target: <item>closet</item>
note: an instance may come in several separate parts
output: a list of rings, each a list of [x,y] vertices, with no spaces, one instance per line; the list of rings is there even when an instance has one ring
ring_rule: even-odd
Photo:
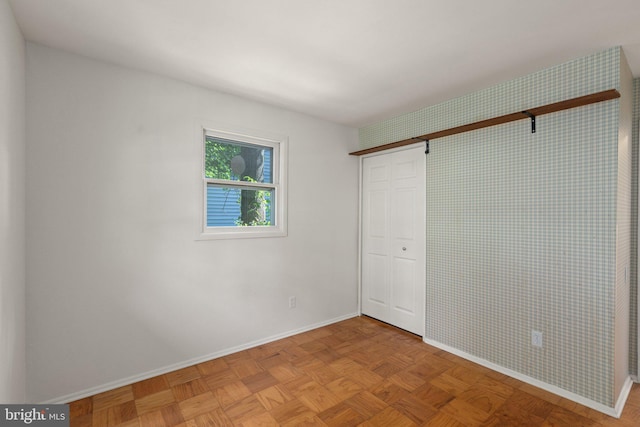
[[[404,149],[372,155],[362,159],[362,288],[361,293],[362,313],[421,336],[424,334],[425,274],[425,144],[418,144]]]

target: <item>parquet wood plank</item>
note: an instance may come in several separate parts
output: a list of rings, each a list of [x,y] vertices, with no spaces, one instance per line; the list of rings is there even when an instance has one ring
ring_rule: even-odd
[[[295,395],[299,395],[308,391],[321,387],[319,384],[310,377],[306,375],[302,375],[298,377],[283,384],[286,389],[290,392]]]
[[[113,406],[134,400],[134,396],[131,385],[118,388],[102,393],[93,396],[93,410],[94,412],[102,410],[107,408]]]
[[[242,383],[249,389],[251,393],[256,393],[267,388],[275,385],[280,382],[268,372],[263,371],[253,375],[242,379]]]
[[[343,357],[339,359],[334,361],[329,364],[338,374],[342,375],[346,375],[350,372],[363,368],[359,363],[353,360],[346,357]]]
[[[436,386],[453,395],[456,396],[462,393],[467,390],[470,386],[468,383],[458,379],[451,376],[447,373],[445,373],[429,381],[431,384]]]
[[[391,406],[387,407],[370,419],[362,424],[363,427],[387,427],[391,426],[398,427],[414,427],[418,425]]]
[[[177,403],[162,407],[155,411],[149,412],[139,417],[141,425],[146,426],[164,426],[169,427],[178,425],[184,422],[184,419]]]
[[[182,401],[191,398],[200,394],[208,392],[209,388],[205,380],[199,378],[194,380],[174,386],[172,390],[176,401]]]
[[[263,358],[258,361],[259,366],[264,370],[268,370],[275,367],[288,363],[288,360],[279,352]]]
[[[223,409],[225,413],[234,422],[241,422],[251,418],[253,418],[265,413],[266,411],[255,395],[251,395]]]
[[[416,336],[366,317],[351,319],[182,369],[72,402],[69,407],[72,427],[139,427],[162,426],[192,427],[223,426],[415,426],[519,426],[599,426],[636,427],[640,418],[640,385],[634,385],[621,418],[617,419],[425,344]]]
[[[99,427],[110,427],[117,426],[128,421],[130,421],[137,418],[137,415],[135,405],[133,401],[129,401],[124,403],[112,406],[102,410],[93,413],[92,422],[92,426]]]
[[[559,407],[556,407],[546,419],[542,427],[563,427],[567,426],[576,427],[594,427],[601,426],[601,424],[597,422],[572,412]]]
[[[402,370],[404,368],[396,364],[392,361],[387,360],[380,364],[372,370],[383,378],[387,378]]]
[[[368,419],[372,417],[379,412],[388,406],[387,404],[368,391],[364,391],[354,396],[346,401],[346,404]]]
[[[275,408],[285,403],[294,399],[293,395],[286,390],[282,385],[276,385],[260,391],[256,395],[257,398],[266,410],[270,410]]]
[[[340,377],[331,382],[326,385],[327,389],[331,391],[341,402],[357,394],[363,390],[362,386],[354,381],[348,378]]]
[[[546,419],[554,408],[554,405],[545,400],[538,398],[520,390],[517,390],[505,403],[506,408],[521,408],[533,415]]]
[[[69,413],[71,418],[75,418],[90,414],[93,412],[93,401],[92,397],[88,397],[72,402],[69,406]]]
[[[193,426],[190,425],[189,427],[232,427],[235,425],[232,421],[221,408],[219,408],[212,411],[207,412],[201,415],[196,416],[193,420]]]
[[[313,356],[313,354],[309,354],[309,355],[299,359],[293,362],[294,366],[308,374],[310,372],[316,369],[321,368],[326,364],[319,359]]]
[[[439,412],[438,414],[426,422],[425,426],[430,427],[468,427],[454,418],[443,412]]]
[[[93,423],[93,413],[90,413],[82,415],[74,415],[76,416],[70,414],[70,427],[92,427]]]
[[[438,409],[431,406],[428,403],[416,398],[413,396],[409,396],[399,400],[391,406],[418,425],[422,425],[432,418],[438,413]]]
[[[279,426],[278,422],[268,413],[266,412],[260,414],[241,421],[237,425],[240,427],[277,427]]]
[[[386,380],[370,390],[373,394],[388,405],[391,405],[401,399],[411,394],[401,387],[395,384],[390,381]]]
[[[458,398],[461,399],[484,412],[491,414],[504,404],[507,399],[474,385],[459,395]]]
[[[302,371],[301,371],[291,364],[287,363],[270,368],[269,371],[271,375],[278,379],[281,382],[287,382],[295,379],[299,376],[302,375]]]
[[[178,403],[182,415],[185,420],[190,419],[195,417],[217,409],[220,405],[211,392],[198,395]]]
[[[543,425],[545,421],[545,419],[528,413],[523,410],[510,411],[505,408],[501,408],[492,415],[483,425],[483,427],[491,427],[506,426],[539,427]]]
[[[326,348],[326,349],[319,351],[313,353],[314,357],[320,360],[324,363],[327,364],[332,362],[342,357],[343,356],[334,350],[329,348]]]
[[[297,399],[314,412],[319,413],[324,411],[338,404],[341,400],[325,387],[320,387],[301,394]]]
[[[158,376],[132,384],[132,389],[135,399],[139,399],[151,394],[153,394],[167,389],[170,387],[165,377],[166,376]]]
[[[247,377],[257,374],[264,371],[259,365],[257,361],[250,359],[243,359],[230,363],[230,367],[233,372],[241,379]]]
[[[307,358],[311,355],[304,350],[298,345],[293,345],[285,348],[281,354],[285,357],[287,361],[293,364],[297,362],[301,359]]]
[[[201,377],[201,375],[196,366],[191,366],[166,374],[165,376],[168,382],[171,387],[184,383],[197,379]]]
[[[503,383],[499,381],[493,379],[488,376],[484,376],[478,380],[475,385],[506,399],[512,396],[515,390],[514,388]]]
[[[454,399],[454,395],[453,395],[434,385],[429,383],[428,383],[413,391],[412,395],[422,401],[427,402],[432,406],[436,408],[440,408],[449,402]]]
[[[302,424],[314,418],[315,413],[297,399],[294,399],[279,406],[273,409],[269,412],[278,423],[282,425],[291,425]]]
[[[343,402],[328,409],[317,415],[320,420],[329,427],[356,426],[367,420],[366,418],[347,405]]]
[[[260,360],[271,356],[278,353],[280,350],[280,346],[272,345],[271,343],[261,345],[248,349],[247,351],[251,358],[255,360]]]
[[[198,364],[196,367],[202,377],[210,376],[222,371],[229,369],[229,367],[224,358],[220,358]]]
[[[338,374],[329,366],[323,364],[314,369],[310,369],[306,371],[309,376],[320,385],[325,385],[335,380],[343,377]]]
[[[490,418],[491,414],[478,408],[464,400],[459,398],[455,398],[443,407],[442,411],[465,425],[472,427],[476,426],[480,426]]]
[[[232,370],[228,368],[215,373],[204,377],[204,379],[208,387],[212,390],[216,389],[235,382],[239,381],[240,379]]]
[[[135,406],[139,415],[140,415],[160,409],[164,406],[170,405],[176,401],[173,393],[171,389],[168,389],[152,394],[146,396],[140,399],[135,399]]]
[[[384,378],[380,376],[374,372],[366,369],[357,369],[347,373],[345,376],[362,385],[363,387],[368,388],[374,387],[384,381]]]
[[[410,392],[425,384],[425,381],[421,378],[412,374],[411,372],[405,371],[401,371],[389,377],[389,381],[398,386]]]
[[[529,384],[523,384],[519,389],[519,390],[530,394],[548,402],[556,406],[563,398],[559,396],[545,390],[541,389]]]
[[[213,389],[213,394],[219,403],[223,408],[231,405],[238,401],[250,396],[252,393],[246,386],[242,381],[238,380],[238,381],[231,383],[219,388]]]
[[[473,385],[483,377],[484,373],[479,371],[475,369],[472,369],[459,365],[453,367],[446,371],[446,374],[463,382],[469,385]]]

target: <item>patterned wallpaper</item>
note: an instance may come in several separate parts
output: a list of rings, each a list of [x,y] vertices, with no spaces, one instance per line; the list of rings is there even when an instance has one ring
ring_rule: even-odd
[[[618,63],[620,55],[620,48],[614,48],[548,69],[433,106],[424,108],[414,112],[392,118],[359,129],[360,148],[364,149],[466,124],[584,95],[618,87],[619,73]]]
[[[451,347],[611,407],[615,406],[614,379],[616,300],[616,199],[618,184],[618,149],[619,99],[538,117],[536,134],[530,133],[530,123],[525,120],[431,141],[431,153],[427,156],[426,189],[427,260],[426,338]],[[361,149],[587,94],[620,87],[621,48],[615,48],[516,79],[491,88],[360,129]],[[531,330],[543,332],[543,348],[531,347]]]

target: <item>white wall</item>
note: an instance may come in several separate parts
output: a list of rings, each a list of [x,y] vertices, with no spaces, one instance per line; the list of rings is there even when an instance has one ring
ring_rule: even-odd
[[[346,154],[358,148],[357,130],[146,73],[125,69],[37,45],[27,44],[27,221],[28,295],[28,397],[38,402],[77,396],[157,370],[320,323],[354,315],[357,311],[357,159]],[[201,192],[200,170],[201,148],[195,129],[199,123],[217,122],[289,136],[289,236],[284,238],[196,241]],[[297,295],[297,309],[288,309],[288,296]]]
[[[17,26],[11,10],[6,0],[0,0],[0,257],[0,403],[21,403],[25,401],[25,226],[24,222],[25,202],[25,43]]]

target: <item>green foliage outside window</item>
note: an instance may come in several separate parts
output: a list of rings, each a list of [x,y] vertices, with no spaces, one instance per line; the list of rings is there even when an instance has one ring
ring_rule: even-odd
[[[206,138],[205,147],[206,152],[205,159],[205,177],[208,178],[232,180],[238,180],[239,177],[234,177],[231,168],[231,159],[240,154],[241,150],[240,146],[210,138]]]
[[[236,225],[241,226],[267,226],[271,225],[271,221],[269,219],[271,216],[271,202],[270,191],[258,190],[243,190],[240,197],[241,203],[241,215],[236,222]],[[249,182],[257,182],[248,176],[244,176],[243,180]]]
[[[205,178],[250,182],[263,182],[264,178],[263,173],[264,154],[263,149],[258,147],[238,144],[233,141],[227,141],[207,137],[205,141]],[[241,215],[235,223],[239,226],[271,226],[271,191],[248,189],[241,189],[239,199]],[[233,159],[239,156],[243,159],[244,169],[237,176],[233,171],[231,165]]]

